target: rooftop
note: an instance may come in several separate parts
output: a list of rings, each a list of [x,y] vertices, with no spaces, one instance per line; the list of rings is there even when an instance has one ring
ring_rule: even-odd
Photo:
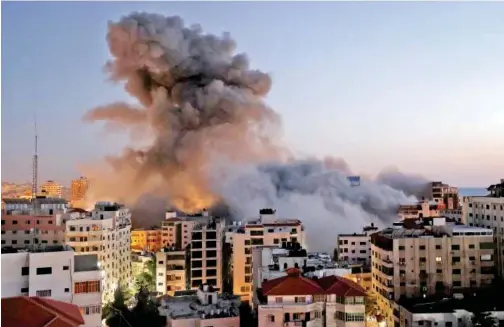
[[[47,298],[31,297],[12,297],[10,298],[2,298],[1,303],[2,310],[1,321],[2,326],[44,327],[75,327],[83,325],[85,323],[79,310],[76,305],[58,301]]]
[[[266,296],[297,295],[331,294],[335,294],[338,296],[366,296],[366,292],[362,287],[350,280],[337,276],[329,276],[318,279],[310,279],[302,276],[300,270],[295,268],[287,269],[287,276],[282,277],[264,282],[262,285],[262,293]]]
[[[73,251],[71,247],[64,245],[38,245],[34,246],[28,246],[23,248],[3,247],[1,249],[1,253],[3,254],[22,253],[37,253],[50,252],[54,252]]]
[[[201,289],[196,291],[188,291],[176,292],[174,296],[164,296],[159,299],[161,304],[159,311],[161,315],[169,316],[172,319],[192,319],[196,318],[205,319],[210,319],[234,317],[239,317],[239,312],[240,298],[237,296],[226,294],[218,294],[212,290],[208,289],[204,294],[208,294],[216,299],[213,300],[211,304],[201,301],[206,297],[201,297],[204,291]]]
[[[504,303],[502,300],[502,287],[498,287],[495,289],[483,289],[466,293],[459,293],[450,298],[438,296],[434,296],[426,298],[407,298],[403,299],[398,302],[402,307],[412,313],[450,313],[456,310],[465,310],[471,312],[504,311]]]

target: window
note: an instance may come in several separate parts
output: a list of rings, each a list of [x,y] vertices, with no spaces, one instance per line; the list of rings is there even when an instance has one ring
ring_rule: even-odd
[[[100,292],[100,281],[88,281],[86,282],[78,282],[74,283],[74,292],[75,294],[84,293],[95,293]]]
[[[69,266],[63,266],[63,270],[69,270]]]
[[[29,275],[29,267],[22,267],[21,270],[21,274],[22,276],[26,276]]]
[[[405,247],[403,246],[399,246],[399,250],[401,251],[405,250]]]
[[[295,303],[306,303],[306,297],[295,297]]]
[[[37,291],[36,292],[36,296],[41,297],[50,297],[51,295],[51,290],[39,290]]]
[[[475,245],[473,244],[469,244],[469,249],[474,249],[475,247]]]
[[[425,248],[425,245],[420,245],[419,248],[419,250],[425,250],[426,246]]]
[[[13,225],[17,225],[18,223],[18,221],[17,220],[13,220],[12,223]]]
[[[460,250],[460,245],[452,245],[451,248],[453,250]]]
[[[437,263],[441,263],[442,262],[442,258],[440,257],[436,257],[436,261]]]
[[[441,249],[441,245],[436,245],[436,247],[434,247],[438,250]]]
[[[282,303],[283,302],[283,298],[281,297],[276,297],[275,300],[276,303]]]
[[[275,316],[273,315],[268,315],[268,322],[275,322]]]
[[[52,267],[40,267],[42,268],[37,268],[36,272],[38,276],[39,275],[45,275],[52,274]]]
[[[21,288],[21,293],[29,293],[29,288],[27,287],[25,288]]]
[[[69,292],[69,288],[64,288],[64,292],[67,293]]]

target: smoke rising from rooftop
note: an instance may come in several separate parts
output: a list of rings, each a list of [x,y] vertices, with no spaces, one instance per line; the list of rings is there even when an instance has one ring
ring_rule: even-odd
[[[389,172],[382,177],[383,182],[363,181],[360,187],[351,187],[345,177],[351,170],[343,160],[332,158],[297,161],[282,143],[280,135],[281,125],[280,117],[263,100],[270,90],[272,83],[270,76],[260,71],[251,69],[246,54],[235,54],[236,43],[227,33],[219,37],[203,33],[200,26],[185,27],[181,18],[144,13],[135,13],[109,24],[107,39],[112,57],[106,67],[113,81],[124,82],[126,91],[138,100],[138,106],[122,103],[115,103],[90,110],[83,119],[88,122],[103,121],[108,126],[128,131],[142,131],[150,137],[151,143],[144,147],[126,147],[122,155],[105,158],[110,171],[90,173],[94,181],[89,192],[89,200],[114,200],[133,205],[146,194],[164,198],[172,205],[187,212],[194,212],[218,203],[225,203],[236,217],[257,216],[259,209],[266,206],[278,209],[278,215],[303,220],[313,235],[327,235],[324,245],[313,241],[314,247],[334,246],[336,233],[355,231],[371,221],[390,220],[399,203],[412,201],[419,183],[419,178]]]

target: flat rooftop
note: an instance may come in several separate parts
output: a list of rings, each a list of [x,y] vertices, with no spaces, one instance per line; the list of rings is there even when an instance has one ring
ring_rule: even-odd
[[[37,253],[50,252],[54,252],[73,251],[71,247],[63,245],[40,245],[38,246],[29,246],[21,248],[6,247],[2,247],[1,249],[1,253],[3,254],[22,253]]]
[[[450,298],[441,296],[436,296],[424,298],[409,298],[398,301],[400,302],[397,303],[410,312],[415,314],[436,313],[451,313],[457,310],[465,310],[471,312],[504,311],[504,301],[502,301],[502,294],[504,288],[501,286],[496,288],[483,289],[464,293],[458,293],[463,295],[463,299]]]

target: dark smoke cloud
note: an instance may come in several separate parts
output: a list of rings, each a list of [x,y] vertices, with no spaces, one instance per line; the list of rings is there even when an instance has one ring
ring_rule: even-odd
[[[107,38],[112,58],[106,66],[113,81],[125,83],[125,90],[138,100],[138,106],[116,103],[90,110],[84,118],[87,122],[104,121],[107,127],[136,131],[141,130],[152,137],[150,145],[144,148],[127,147],[121,156],[107,158],[109,171],[96,170],[88,200],[113,200],[140,207],[157,207],[146,202],[145,195],[165,200],[179,209],[190,212],[218,205],[221,212],[228,211],[238,218],[257,216],[259,208],[275,207],[281,216],[299,218],[307,225],[312,248],[328,250],[335,245],[337,233],[359,231],[363,225],[390,221],[400,203],[413,201],[418,179],[396,173],[380,176],[379,182],[364,180],[360,187],[351,187],[345,177],[352,172],[344,160],[335,158],[296,160],[281,142],[281,128],[280,117],[264,103],[263,98],[270,91],[272,80],[267,74],[251,69],[246,54],[233,54],[237,44],[227,33],[220,37],[204,34],[199,26],[185,27],[181,18],[142,13],[134,13],[114,23],[110,23]],[[152,216],[150,212],[137,209],[135,217]],[[152,220],[145,218],[136,218],[148,225]]]

